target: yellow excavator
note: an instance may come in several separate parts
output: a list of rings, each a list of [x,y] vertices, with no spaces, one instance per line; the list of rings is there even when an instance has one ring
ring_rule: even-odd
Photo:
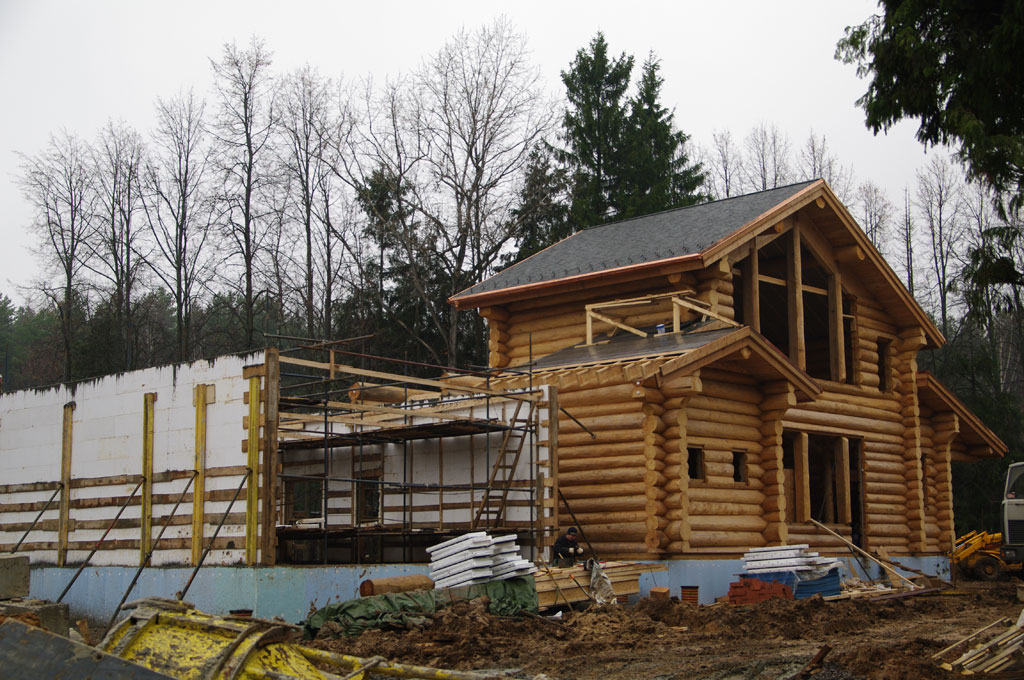
[[[1019,562],[1008,562],[1002,554],[1003,542],[1003,534],[984,531],[972,531],[957,538],[951,557],[952,565],[966,576],[989,581],[997,580],[1008,573],[1021,571],[1023,565]]]

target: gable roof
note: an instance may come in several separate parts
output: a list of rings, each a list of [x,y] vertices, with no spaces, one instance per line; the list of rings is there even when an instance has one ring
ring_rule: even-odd
[[[854,218],[822,178],[792,185],[597,226],[579,232],[449,298],[457,310],[499,304],[541,293],[583,288],[594,283],[612,284],[644,277],[704,268],[718,261],[774,225],[814,202],[828,213],[845,246],[854,248],[858,254],[857,267],[870,268],[869,280],[873,294],[901,316],[898,326],[919,325],[929,346],[940,347],[946,339],[857,224]]]
[[[958,438],[962,440],[968,450],[968,455],[979,458],[996,457],[1004,457],[1008,451],[1007,445],[991,430],[976,415],[930,372],[918,371],[916,380],[921,402],[936,411],[951,411],[956,414],[959,420],[959,431]]]
[[[605,224],[584,229],[501,271],[452,297],[451,301],[461,308],[468,306],[459,302],[485,293],[540,284],[617,270],[664,264],[704,251],[781,203],[813,185],[813,180],[792,185]]]

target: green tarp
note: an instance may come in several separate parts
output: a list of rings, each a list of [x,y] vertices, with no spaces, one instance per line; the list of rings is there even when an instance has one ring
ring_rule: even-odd
[[[488,612],[500,616],[516,616],[523,612],[538,613],[538,599],[534,577],[529,575],[510,579],[456,588],[432,590],[420,590],[401,593],[391,593],[355,599],[328,605],[315,612],[303,623],[307,638],[315,637],[320,628],[328,621],[338,623],[347,635],[357,635],[367,629],[406,628],[422,625],[427,621],[427,615],[457,601],[474,599],[484,597],[489,598]]]

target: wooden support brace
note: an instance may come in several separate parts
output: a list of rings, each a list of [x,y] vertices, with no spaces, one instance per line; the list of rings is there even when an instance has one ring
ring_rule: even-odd
[[[193,402],[195,409],[195,450],[194,467],[196,474],[193,485],[192,533],[191,540],[191,559],[193,566],[198,565],[203,549],[204,539],[206,459],[206,442],[207,406],[215,401],[215,386],[211,384],[199,384],[194,389]]]
[[[150,550],[152,539],[152,514],[154,419],[155,402],[157,398],[157,393],[146,393],[144,397],[143,412],[143,429],[142,470],[143,484],[141,502],[140,564],[143,564]]]
[[[58,566],[63,566],[66,561],[66,557],[70,524],[69,512],[70,508],[71,475],[72,468],[71,464],[73,417],[76,406],[75,402],[70,402],[64,405],[63,412],[61,462],[61,486],[58,526],[58,539],[57,562]]]
[[[247,474],[248,480],[246,484],[246,519],[245,554],[246,564],[250,566],[256,564],[258,557],[258,475],[259,469],[260,427],[249,427],[247,442]],[[250,398],[249,402],[248,417],[250,423],[260,423],[260,410],[261,402],[257,399]],[[259,394],[261,379],[258,375],[249,378],[249,391],[251,395]]]

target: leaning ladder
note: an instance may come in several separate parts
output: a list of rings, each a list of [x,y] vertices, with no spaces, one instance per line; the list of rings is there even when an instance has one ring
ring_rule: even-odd
[[[530,431],[533,420],[535,406],[534,402],[530,401],[526,418],[519,418],[524,401],[517,401],[513,415],[504,434],[499,452],[491,471],[484,497],[470,527],[474,530],[482,526],[487,527],[496,526],[506,511],[512,477],[521,457],[526,439]],[[524,423],[522,428],[517,426]]]

